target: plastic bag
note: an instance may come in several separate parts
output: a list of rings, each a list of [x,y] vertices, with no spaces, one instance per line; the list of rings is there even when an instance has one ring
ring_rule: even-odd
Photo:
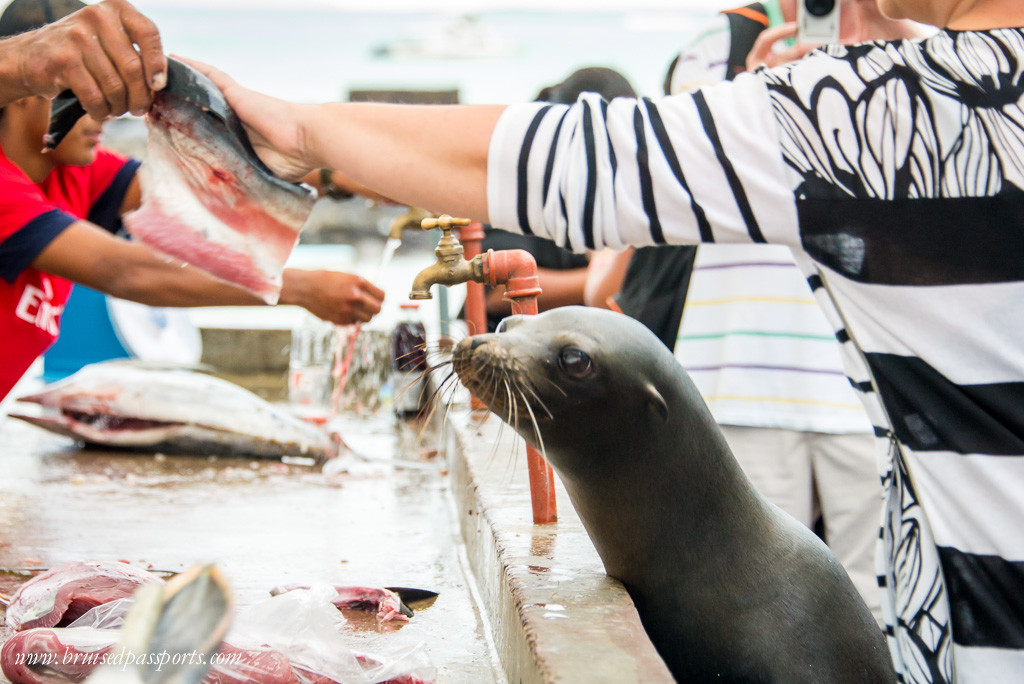
[[[337,588],[327,585],[316,585],[308,589],[294,589],[262,601],[240,611],[228,636],[228,642],[237,647],[249,649],[263,646],[288,655],[300,682],[325,682],[322,678],[347,684],[377,684],[385,682],[408,684],[428,684],[434,681],[436,673],[427,656],[423,644],[372,655],[361,653],[351,647],[351,639],[340,632],[346,620],[332,602],[337,595]]]
[[[359,586],[333,586],[334,594],[331,599],[334,606],[340,610],[346,609],[361,610],[374,610],[378,619],[381,623],[394,621],[401,622],[406,622],[412,617],[413,613],[402,601],[398,594],[386,588]],[[311,587],[299,585],[283,585],[271,589],[270,594],[274,596],[298,589],[307,589]]]
[[[161,581],[145,571],[121,562],[92,561],[88,562],[70,562],[53,567],[23,584],[12,596],[6,611],[6,624],[15,630],[66,625],[78,618],[91,608],[115,600],[131,596],[135,589],[144,584]]]
[[[203,681],[209,684],[282,684],[298,682],[304,684],[431,684],[437,675],[421,644],[370,655],[353,649],[351,637],[341,633],[346,620],[332,602],[337,595],[337,588],[320,584],[309,589],[295,589],[240,610],[223,646],[211,660],[211,668]],[[66,628],[40,628],[20,632],[6,642],[0,652],[0,667],[13,684],[43,684],[53,680],[42,676],[29,663],[44,664],[55,673],[79,681],[108,659],[116,658],[120,627],[132,603],[131,599],[121,599],[91,609]]]

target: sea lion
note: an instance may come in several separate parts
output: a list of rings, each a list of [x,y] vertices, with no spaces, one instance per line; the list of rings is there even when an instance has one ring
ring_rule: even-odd
[[[467,388],[547,456],[560,477],[609,574],[624,584],[654,645],[678,681],[820,682],[861,684],[897,681],[883,634],[841,565],[824,543],[803,525],[759,495],[742,471],[700,395],[683,368],[651,331],[630,317],[587,307],[564,307],[536,316],[506,318],[497,333],[464,338],[454,350],[453,367]]]

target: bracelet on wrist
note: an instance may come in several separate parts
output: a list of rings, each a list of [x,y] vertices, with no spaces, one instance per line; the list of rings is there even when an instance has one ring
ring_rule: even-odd
[[[345,190],[334,183],[332,179],[332,170],[327,168],[321,168],[319,174],[320,185],[319,194],[321,197],[325,196],[337,200],[342,200],[352,198],[354,194]]]

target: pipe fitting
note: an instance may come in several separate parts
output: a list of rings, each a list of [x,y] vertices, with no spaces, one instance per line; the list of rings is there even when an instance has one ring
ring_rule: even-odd
[[[492,286],[499,284],[504,284],[506,288],[505,297],[509,299],[519,299],[527,297],[535,297],[542,293],[540,286],[535,258],[527,251],[519,249],[496,251],[489,249],[483,257],[482,269],[485,281]]]

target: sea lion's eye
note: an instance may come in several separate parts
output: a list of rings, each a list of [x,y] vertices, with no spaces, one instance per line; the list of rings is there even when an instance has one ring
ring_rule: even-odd
[[[559,365],[563,372],[572,377],[577,378],[583,378],[590,374],[593,368],[591,359],[587,353],[577,348],[568,347],[562,350],[559,355]]]

